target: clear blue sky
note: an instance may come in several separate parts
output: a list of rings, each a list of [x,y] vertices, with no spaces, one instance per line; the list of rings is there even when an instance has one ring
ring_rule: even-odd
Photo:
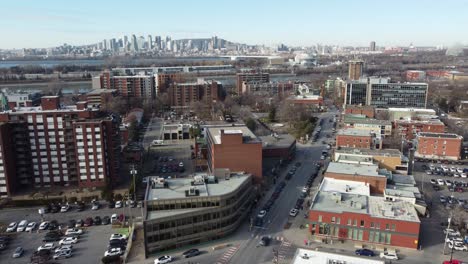
[[[285,0],[281,1],[271,0],[171,0],[135,1],[81,0],[77,1],[59,0],[4,0],[1,5],[0,26],[0,48],[47,47],[60,45],[64,43],[75,44],[86,44],[95,43],[109,38],[135,34],[170,35],[174,38],[209,37],[215,35],[228,40],[245,43],[275,45],[279,43],[290,45],[334,44],[367,46],[372,39],[379,45],[408,45],[412,42],[415,46],[462,43],[468,44],[468,18],[468,0]]]

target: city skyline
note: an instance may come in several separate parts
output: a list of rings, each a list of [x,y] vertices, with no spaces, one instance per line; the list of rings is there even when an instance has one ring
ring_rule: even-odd
[[[286,5],[271,3],[267,5],[257,2],[237,1],[235,6],[223,5],[211,0],[196,4],[189,2],[182,5],[167,2],[133,5],[114,3],[110,8],[107,3],[86,1],[81,2],[80,6],[72,6],[62,2],[44,1],[21,1],[4,3],[4,9],[9,11],[0,18],[0,31],[3,37],[0,49],[25,48],[43,48],[59,46],[64,43],[75,45],[94,44],[102,40],[130,35],[152,35],[171,36],[175,39],[188,38],[209,38],[214,35],[233,42],[274,46],[281,43],[292,46],[309,46],[319,43],[329,45],[337,44],[355,46],[368,46],[371,41],[375,41],[378,46],[407,46],[411,43],[416,46],[431,46],[442,45],[449,46],[459,43],[466,44],[467,40],[460,36],[459,31],[468,25],[467,21],[463,20],[464,6],[468,1],[428,1],[423,4],[400,1],[385,1],[377,2],[366,0],[349,2],[335,0],[324,3],[309,3],[305,1],[292,1]],[[451,13],[442,20],[436,18]]]

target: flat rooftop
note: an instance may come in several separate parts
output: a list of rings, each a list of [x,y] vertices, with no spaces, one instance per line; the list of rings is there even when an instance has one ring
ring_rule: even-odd
[[[89,111],[91,108],[91,111],[99,111],[99,109],[94,107],[90,108],[89,107],[82,110],[78,110],[76,105],[68,105],[64,106],[62,105],[57,109],[45,110],[40,106],[34,106],[28,107],[30,106],[20,107],[16,107],[14,111],[13,110],[9,110],[1,112],[0,113],[7,113],[11,115],[28,113],[32,113],[61,112],[80,112]]]
[[[380,125],[387,126],[391,125],[391,122],[387,120],[381,120],[368,118],[364,118],[356,117],[352,115],[344,115],[344,119],[343,122],[346,123],[368,124],[376,125]]]
[[[205,128],[209,135],[211,135],[212,139],[213,139],[215,144],[221,144],[221,130],[224,130],[225,135],[226,134],[242,134],[242,136],[244,140],[244,142],[260,142],[256,135],[249,129],[245,126],[221,126],[211,127],[207,126]]]
[[[312,210],[337,213],[350,212],[362,214],[368,214],[368,196],[358,194],[334,192],[318,191],[314,198],[310,208]]]
[[[413,204],[406,201],[386,201],[385,197],[381,196],[369,196],[347,192],[342,193],[338,192],[333,192],[319,191],[315,196],[310,207],[311,210],[327,212],[340,213],[347,212],[370,215],[371,217],[416,222],[420,222],[416,211]]]
[[[275,148],[285,148],[289,147],[296,141],[295,138],[288,134],[280,134],[282,135],[272,136],[260,136],[259,138],[262,142],[263,147],[264,149]]]
[[[369,213],[372,217],[397,220],[404,221],[416,222],[420,222],[418,215],[415,209],[413,204],[405,201],[401,201],[393,202],[386,201],[384,197],[369,196]]]
[[[352,256],[333,253],[306,249],[298,248],[296,251],[291,264],[326,264],[335,263],[358,264],[385,264],[384,260],[375,259],[366,257]],[[307,258],[303,258],[306,254]]]
[[[422,132],[418,133],[418,136],[434,138],[444,138],[455,139],[457,138],[462,139],[462,136],[456,135],[458,134],[444,133],[437,133],[425,132]]]
[[[387,177],[384,175],[382,175],[378,173],[379,169],[377,165],[370,165],[354,164],[342,163],[334,162],[330,162],[326,171],[326,173],[334,173],[347,174],[363,176],[378,177]]]
[[[406,175],[394,174],[392,176],[392,181],[393,181],[395,185],[399,185],[414,186],[416,185],[416,180],[415,182],[414,176],[410,175]]]
[[[369,136],[369,137],[371,136],[371,132],[367,130],[358,129],[348,128],[346,129],[341,129],[337,131],[338,136],[339,135],[350,136],[363,136],[361,137]]]
[[[339,147],[341,148],[335,150],[336,155],[337,154],[342,154],[340,153],[347,154],[363,155],[376,156],[397,157],[401,157],[402,153],[397,149],[371,149],[353,148]]]
[[[87,95],[99,95],[105,93],[112,93],[118,91],[115,89],[93,89],[86,94]]]
[[[407,120],[403,119],[405,120],[395,120],[395,123],[402,124],[422,124],[439,125],[443,125],[445,124],[438,119],[420,120]]]
[[[388,111],[391,112],[414,112],[425,113],[434,114],[435,116],[436,111],[432,109],[416,108],[388,108]]]
[[[166,179],[167,187],[165,188],[149,188],[146,197],[148,201],[154,200],[177,199],[189,199],[191,198],[186,196],[185,191],[190,189],[192,187],[191,182],[195,179],[191,177],[189,178],[180,178]],[[227,180],[218,178],[218,183],[209,184],[195,185],[200,194],[195,197],[201,197],[218,196],[230,193],[238,188],[245,182],[251,179],[251,175],[249,174],[231,173],[231,177]]]
[[[320,191],[331,192],[337,192],[344,193],[348,192],[350,193],[364,195],[369,196],[370,194],[370,190],[369,186],[365,183],[361,182],[345,180],[341,180],[330,178],[324,177],[320,187]]]

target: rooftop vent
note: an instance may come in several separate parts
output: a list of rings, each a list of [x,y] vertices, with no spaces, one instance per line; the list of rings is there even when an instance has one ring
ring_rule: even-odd
[[[194,185],[203,185],[205,184],[205,180],[204,176],[200,175],[196,175],[195,177],[194,175],[194,181],[191,182],[193,186]]]
[[[199,190],[195,187],[190,187],[190,189],[189,190],[185,190],[185,193],[186,197],[197,196],[201,195],[200,194]]]
[[[166,188],[168,187],[168,183],[166,182],[164,178],[160,177],[156,177],[151,179],[151,188],[156,189]]]

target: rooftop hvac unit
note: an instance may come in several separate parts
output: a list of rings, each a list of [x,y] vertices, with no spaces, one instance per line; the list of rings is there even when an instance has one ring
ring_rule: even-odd
[[[198,196],[200,195],[199,190],[195,187],[190,187],[190,189],[185,191],[186,198],[187,197],[194,196]]]

